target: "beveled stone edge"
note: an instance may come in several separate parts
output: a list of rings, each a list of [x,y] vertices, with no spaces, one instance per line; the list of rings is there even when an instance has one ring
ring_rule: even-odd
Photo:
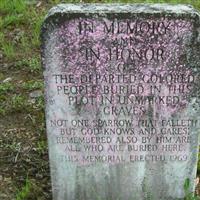
[[[86,13],[128,13],[126,12],[137,14],[142,13],[153,14],[160,13],[187,14],[194,14],[199,16],[200,18],[200,14],[193,6],[185,4],[176,4],[178,5],[162,3],[164,4],[156,4],[138,3],[134,4],[114,3],[107,3],[109,4],[101,3],[81,3],[77,4],[59,4],[56,6],[50,9],[46,17],[47,18],[57,13]]]

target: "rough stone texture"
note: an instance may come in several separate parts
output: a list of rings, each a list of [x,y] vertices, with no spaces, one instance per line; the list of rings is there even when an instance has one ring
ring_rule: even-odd
[[[43,24],[42,31],[42,54],[44,70],[46,101],[46,121],[49,145],[49,151],[53,192],[54,200],[158,200],[168,200],[183,199],[185,194],[183,187],[186,180],[190,180],[189,191],[193,191],[196,172],[198,145],[199,120],[199,98],[200,36],[199,15],[191,6],[179,5],[154,4],[150,5],[142,4],[84,4],[80,5],[62,4],[50,10]]]

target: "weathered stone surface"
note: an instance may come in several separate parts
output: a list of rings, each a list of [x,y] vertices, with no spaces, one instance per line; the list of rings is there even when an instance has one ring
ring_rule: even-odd
[[[183,186],[186,180],[190,180],[190,191],[194,191],[194,186],[196,171],[198,147],[199,120],[199,99],[200,35],[199,14],[191,7],[184,5],[175,6],[163,4],[150,5],[142,4],[129,5],[117,4],[85,4],[81,5],[63,4],[50,10],[43,24],[42,33],[42,54],[44,70],[46,101],[46,119],[54,200],[148,200],[168,200],[183,199],[185,195]]]

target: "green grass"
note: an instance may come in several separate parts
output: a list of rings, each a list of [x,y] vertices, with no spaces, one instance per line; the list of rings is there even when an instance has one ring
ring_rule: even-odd
[[[20,94],[16,94],[12,95],[1,95],[0,98],[0,114],[3,115],[14,113],[25,112],[29,110],[30,110],[30,103],[28,103],[27,99],[24,95]]]
[[[43,89],[43,85],[44,85],[43,81],[37,81],[32,80],[25,82],[22,84],[22,88],[26,90],[30,91],[38,89]]]
[[[21,60],[16,63],[16,68],[19,69],[24,69],[28,72],[33,73],[41,73],[42,70],[40,58],[37,56],[35,57],[29,58],[25,58]]]
[[[43,111],[44,113],[44,96],[39,96],[41,97],[37,97],[36,100],[36,101],[34,105],[34,109],[37,111],[38,110],[39,111]]]
[[[16,196],[16,200],[26,200],[30,193],[31,189],[31,182],[28,177],[29,176],[27,176],[24,186],[19,190],[17,192]]]
[[[0,12],[8,14],[19,14],[25,12],[27,7],[27,3],[26,2],[28,1],[22,0],[1,0],[0,3]]]
[[[9,148],[11,151],[16,153],[17,152],[20,150],[21,146],[20,147],[21,144],[15,141],[15,140],[14,138],[11,144],[5,144],[4,146],[5,148]]]
[[[27,36],[23,34],[20,39],[20,44],[21,48],[25,51],[23,52],[28,52],[30,49],[31,48],[30,45],[28,36]]]
[[[184,200],[200,200],[200,197],[197,196],[192,193],[191,190],[190,186],[191,184],[189,178],[185,180],[184,186],[185,196]]]
[[[18,94],[8,95],[0,94],[0,115],[4,115],[3,116],[15,113],[30,113],[37,114],[37,112],[44,112],[44,97],[42,96],[35,98],[35,100],[34,102],[30,102],[30,99],[26,96],[23,94]]]
[[[40,47],[40,31],[42,23],[44,19],[45,13],[44,11],[41,12],[39,16],[38,17],[38,13],[34,10],[32,10],[32,14],[31,14],[34,19],[35,19],[31,25],[32,32],[32,36],[31,41],[33,47],[38,48]]]
[[[2,94],[6,94],[6,93],[14,91],[14,85],[12,83],[8,82],[4,83],[1,83],[0,86],[0,92],[1,96]]]
[[[41,62],[39,57],[34,57],[32,58],[26,61],[29,61],[27,62],[29,71],[32,72],[37,72],[41,71],[42,67],[41,69]]]
[[[26,97],[20,94],[21,95],[15,95],[17,94],[13,95],[11,98],[10,105],[10,110],[16,112],[18,112],[22,110],[28,106],[27,103]]]
[[[41,155],[45,153],[47,149],[47,141],[41,140],[42,141],[38,141],[37,144],[36,151]]]
[[[10,41],[6,42],[5,41],[2,45],[2,50],[4,55],[7,59],[11,59],[11,60],[15,58],[15,48],[14,44]]]
[[[0,28],[9,28],[10,26],[14,26],[19,25],[24,22],[26,21],[26,20],[22,14],[15,15],[11,14],[13,15],[6,15],[5,19],[4,17],[3,20],[1,22]]]
[[[24,16],[27,11],[27,1],[23,0],[1,0],[0,3],[0,13],[2,13],[3,17],[3,21],[1,16],[0,25],[0,29],[3,28],[7,28],[10,26],[18,26],[27,20]]]

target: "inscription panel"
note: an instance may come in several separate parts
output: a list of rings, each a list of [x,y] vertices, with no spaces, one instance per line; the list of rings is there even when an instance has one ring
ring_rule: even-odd
[[[52,24],[47,23],[44,29],[51,30],[48,34],[48,40],[45,40],[44,57],[47,105],[46,112],[46,119],[49,143],[54,199],[130,199],[172,199],[184,197],[183,183],[189,178],[192,183],[191,190],[193,190],[196,167],[198,147],[199,109],[198,88],[199,74],[196,66],[192,66],[191,57],[195,53],[191,46],[196,39],[197,15],[192,15],[184,12],[179,15],[175,13],[162,14],[150,13],[135,13],[129,10],[125,13],[100,13],[69,13],[50,16]]]

